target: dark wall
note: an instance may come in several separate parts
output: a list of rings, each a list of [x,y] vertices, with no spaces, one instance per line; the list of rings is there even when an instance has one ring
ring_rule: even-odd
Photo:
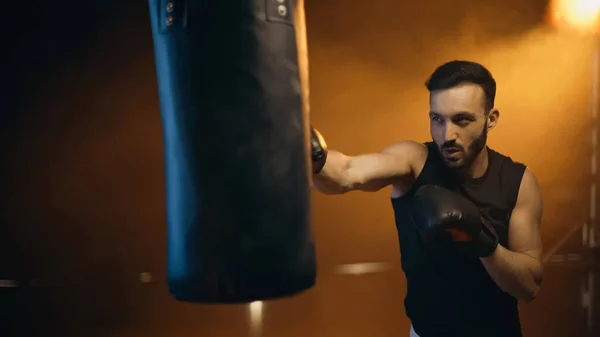
[[[8,312],[21,320],[19,335],[35,335],[31,329],[38,328],[43,336],[72,334],[95,336],[144,334],[159,335],[192,330],[210,335],[246,336],[248,327],[245,306],[207,307],[176,303],[167,296],[165,285],[165,222],[162,135],[148,9],[144,0],[125,5],[118,1],[74,2],[14,2],[2,12],[16,13],[2,22],[4,63],[2,124],[2,209],[0,216],[1,278],[39,281],[35,290],[2,290]],[[471,0],[429,2],[306,0],[310,62],[312,122],[326,137],[330,147],[352,154],[378,150],[400,139],[427,140],[427,95],[422,82],[438,63],[457,58],[478,60],[488,66],[499,81],[498,104],[502,113],[499,127],[490,134],[490,146],[528,164],[539,176],[545,200],[544,243],[549,246],[576,224],[585,222],[588,162],[588,123],[591,45],[587,38],[553,31],[542,24],[545,1],[495,0],[483,2]],[[332,197],[315,194],[313,204],[320,273],[319,285],[306,295],[273,303],[264,328],[265,335],[284,336],[333,332],[379,336],[393,335],[407,327],[402,306],[405,282],[399,270],[378,276],[350,280],[334,275],[332,266],[343,263],[386,261],[397,267],[399,260],[397,239],[389,205],[389,190],[372,194],[358,193]],[[140,272],[154,275],[151,283],[140,282]]]

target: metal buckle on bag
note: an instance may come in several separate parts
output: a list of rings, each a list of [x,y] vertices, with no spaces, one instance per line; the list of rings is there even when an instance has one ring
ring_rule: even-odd
[[[279,22],[284,23],[291,25],[293,24],[293,15],[294,5],[295,1],[291,0],[266,0],[266,15],[267,21]]]
[[[176,28],[185,28],[187,24],[187,1],[181,0],[159,0],[160,25],[160,29],[161,33],[167,33]]]

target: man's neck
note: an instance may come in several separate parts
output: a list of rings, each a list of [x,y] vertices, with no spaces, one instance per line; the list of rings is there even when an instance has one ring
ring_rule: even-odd
[[[489,159],[487,146],[485,146],[477,155],[473,160],[468,170],[467,175],[471,178],[478,178],[482,177],[485,173],[488,167],[489,163]]]

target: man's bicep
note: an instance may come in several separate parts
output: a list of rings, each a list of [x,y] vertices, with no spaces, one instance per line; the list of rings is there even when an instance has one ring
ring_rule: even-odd
[[[396,181],[409,178],[412,174],[415,157],[422,156],[423,152],[422,145],[412,142],[407,141],[397,143],[385,149],[379,153],[356,156],[352,158],[349,169],[355,183],[354,189],[369,191],[375,191],[387,186],[395,183]]]
[[[524,174],[519,191],[518,199],[510,219],[508,238],[509,248],[512,251],[525,253],[541,261],[542,255],[542,248],[540,228],[542,216],[543,205],[539,185],[535,176],[531,171],[527,169]]]

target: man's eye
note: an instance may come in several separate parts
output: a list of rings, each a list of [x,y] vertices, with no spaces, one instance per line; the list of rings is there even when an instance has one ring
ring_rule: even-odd
[[[458,125],[465,125],[471,122],[471,120],[465,117],[459,117],[454,119],[454,123]]]

